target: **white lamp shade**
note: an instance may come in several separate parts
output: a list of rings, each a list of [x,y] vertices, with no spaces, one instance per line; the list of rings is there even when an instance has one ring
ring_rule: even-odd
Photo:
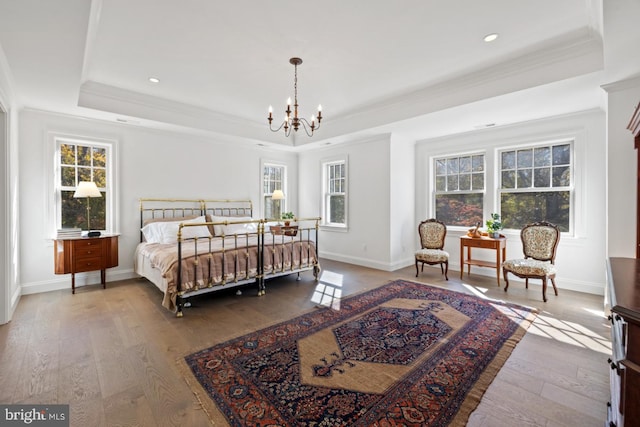
[[[282,200],[284,199],[284,195],[282,191],[283,190],[274,190],[271,197],[274,200]]]
[[[94,182],[83,182],[85,181],[79,183],[77,188],[73,196],[75,198],[99,197],[103,197],[101,193]]]

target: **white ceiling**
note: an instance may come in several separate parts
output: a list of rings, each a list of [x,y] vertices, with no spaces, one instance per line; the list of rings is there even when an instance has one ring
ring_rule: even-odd
[[[309,117],[320,102],[323,107],[323,126],[312,139],[299,135],[294,142],[297,146],[338,141],[374,132],[401,132],[417,139],[470,130],[487,123],[504,124],[599,107],[599,87],[603,62],[600,0],[402,0],[398,1],[342,0],[217,1],[213,0],[0,0],[0,44],[13,78],[16,98],[24,107],[163,128],[218,135],[289,146],[293,140],[269,131],[266,121],[268,105],[273,105],[275,118],[282,118],[287,96],[293,96],[293,68],[288,59],[296,55],[305,61],[298,68],[298,94],[301,115]],[[495,32],[501,36],[493,43],[484,43],[483,36]],[[157,85],[147,81],[151,75],[161,80]]]

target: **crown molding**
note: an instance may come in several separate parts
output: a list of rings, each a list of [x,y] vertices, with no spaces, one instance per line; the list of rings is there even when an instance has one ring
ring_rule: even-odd
[[[292,139],[283,140],[266,132],[266,125],[258,122],[171,100],[128,90],[92,81],[87,81],[80,87],[78,106],[103,111],[164,123],[211,132],[240,137],[246,139],[283,145],[293,145]]]
[[[92,81],[88,81],[81,85],[78,106],[171,124],[203,131],[235,136],[282,147],[300,147],[311,143],[344,136],[365,130],[421,116],[441,110],[601,70],[604,66],[602,38],[598,32],[591,28],[586,27],[534,46],[519,54],[474,70],[468,70],[432,85],[415,89],[377,102],[359,106],[323,124],[323,132],[311,141],[301,138],[284,138],[278,133],[267,132],[263,123],[222,113],[204,108],[136,92]]]
[[[601,88],[607,92],[607,93],[611,93],[630,89],[640,87],[640,74],[636,74],[627,78],[613,82],[601,85]]]
[[[435,84],[408,92],[372,104],[361,106],[351,112],[345,112],[326,129],[327,138],[412,118],[449,108],[545,84],[602,70],[604,66],[603,48],[602,39],[597,32],[589,28],[585,28],[532,47],[525,52],[501,62],[487,65],[481,69],[471,70]]]

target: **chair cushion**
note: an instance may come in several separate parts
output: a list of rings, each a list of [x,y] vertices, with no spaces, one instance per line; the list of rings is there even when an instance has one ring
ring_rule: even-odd
[[[527,276],[550,276],[556,274],[556,266],[547,261],[540,261],[533,259],[518,259],[514,260],[508,260],[503,263],[503,268],[518,275]]]
[[[431,262],[443,262],[448,261],[449,257],[448,252],[438,249],[420,249],[415,253],[415,257],[417,261]]]

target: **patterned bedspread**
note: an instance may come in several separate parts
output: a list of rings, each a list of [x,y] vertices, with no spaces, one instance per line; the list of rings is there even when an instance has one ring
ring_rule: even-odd
[[[228,283],[251,280],[258,277],[259,248],[257,235],[239,235],[222,238],[202,239],[183,241],[180,281],[178,275],[178,244],[140,243],[136,249],[136,260],[140,255],[148,259],[151,266],[159,270],[168,284],[163,299],[163,306],[172,311],[176,309],[176,298],[179,293],[184,296],[201,289],[224,285]],[[313,241],[288,236],[264,234],[263,270],[265,278],[271,275],[312,265],[317,262],[316,248]]]

